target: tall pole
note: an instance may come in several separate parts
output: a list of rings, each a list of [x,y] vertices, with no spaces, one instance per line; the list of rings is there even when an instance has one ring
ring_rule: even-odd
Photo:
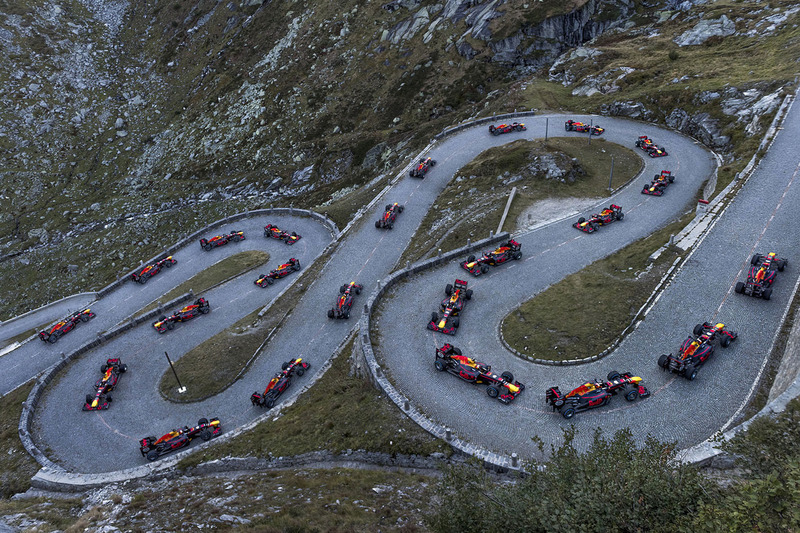
[[[548,138],[548,134],[549,118],[546,118],[545,137],[545,143],[546,143]]]
[[[588,133],[588,140],[587,144],[590,144],[591,140],[593,125],[593,119],[590,119],[590,127]]]
[[[610,173],[608,188],[610,192],[612,189],[613,170],[614,166],[614,159],[612,154],[611,158],[611,162]]]
[[[178,391],[181,394],[186,392],[186,388],[182,386],[176,371],[172,362],[167,352],[165,350],[165,355],[172,370],[176,378],[176,380],[179,386]]]

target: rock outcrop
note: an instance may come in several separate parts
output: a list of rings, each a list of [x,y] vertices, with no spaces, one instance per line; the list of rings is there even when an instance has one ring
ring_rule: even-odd
[[[719,19],[711,20],[702,20],[690,30],[686,31],[678,37],[673,40],[680,47],[702,44],[711,37],[724,37],[732,35],[736,32],[735,23],[729,19],[726,15],[722,15]]]

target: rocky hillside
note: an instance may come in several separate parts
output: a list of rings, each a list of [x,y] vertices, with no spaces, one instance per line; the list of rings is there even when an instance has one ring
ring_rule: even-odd
[[[71,293],[100,287],[182,235],[218,216],[253,207],[294,204],[326,211],[326,204],[404,163],[439,130],[468,117],[523,108],[588,110],[663,122],[699,137],[732,160],[752,146],[742,143],[762,129],[793,77],[797,8],[788,2],[592,0],[475,0],[360,2],[266,1],[0,0],[0,77],[3,83],[0,129],[0,273],[14,291],[0,291],[0,319]],[[771,50],[771,62],[749,52],[737,57],[737,65],[758,61],[749,72],[716,66],[716,77],[708,76],[708,61],[729,61],[728,48]]]

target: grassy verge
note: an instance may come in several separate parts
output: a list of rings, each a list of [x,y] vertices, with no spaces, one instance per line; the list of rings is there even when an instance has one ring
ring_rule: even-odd
[[[584,358],[598,354],[611,344],[630,323],[679,254],[676,249],[669,248],[655,261],[648,266],[648,257],[669,239],[670,234],[677,234],[694,216],[690,213],[646,238],[629,245],[613,255],[595,262],[578,272],[571,275],[524,303],[505,317],[501,326],[506,342],[521,353],[537,358],[558,361]],[[574,316],[593,317],[589,320],[573,321]],[[600,305],[604,310],[603,314],[595,312]]]
[[[445,188],[423,220],[415,236],[401,258],[399,264],[420,259],[440,248],[446,251],[462,246],[468,238],[474,240],[486,237],[497,228],[508,197],[513,187],[517,187],[517,192],[504,225],[503,230],[515,231],[525,210],[537,201],[549,198],[582,197],[607,197],[612,155],[614,160],[613,188],[620,186],[632,178],[642,167],[642,159],[630,149],[594,137],[589,144],[586,137],[530,141],[521,140],[487,150],[463,167]],[[564,171],[564,176],[547,176],[548,164],[544,161],[550,161]]]
[[[18,426],[22,410],[22,402],[26,401],[34,383],[31,381],[0,398],[0,462],[0,498],[8,498],[14,494],[26,491],[30,486],[30,479],[39,469],[39,465],[25,450],[18,436]],[[3,510],[0,506],[0,515]]]
[[[270,257],[267,252],[256,250],[243,252],[227,257],[172,289],[160,297],[159,301],[166,302],[186,293],[192,289],[197,296],[208,290],[221,282],[233,277],[247,272],[267,263]],[[157,307],[157,302],[152,302],[137,314],[144,314]]]
[[[282,412],[280,417],[264,422],[222,446],[211,447],[203,452],[194,454],[180,463],[184,469],[206,461],[229,456],[248,456],[259,457],[295,455],[313,451],[328,450],[336,453],[351,449],[390,453],[428,455],[435,452],[451,453],[450,448],[442,441],[434,438],[401,413],[393,403],[367,381],[350,375],[349,355],[353,345],[352,340],[322,378],[293,405]],[[304,378],[300,378],[295,386],[302,387]]]
[[[0,516],[9,517],[18,514],[24,514],[27,522],[23,531],[37,532],[48,531],[65,531],[71,533],[85,530],[82,528],[76,529],[82,505],[81,499],[77,498],[64,499],[60,498],[33,498],[29,499],[11,501],[11,500],[0,499]],[[29,521],[33,521],[37,525],[32,525]],[[14,524],[14,520],[10,519],[10,523]]]
[[[22,342],[35,334],[45,328],[48,324],[46,323],[34,328],[25,331],[15,336],[5,340],[0,341],[0,349],[6,346],[10,346],[16,342]]]
[[[329,218],[335,222],[340,230],[344,229],[350,222],[360,208],[368,204],[375,196],[379,192],[389,183],[390,178],[393,174],[392,174],[380,180],[370,187],[365,186],[353,191],[346,195],[326,205],[322,205],[312,208],[317,212],[324,214]]]
[[[304,278],[296,282],[278,301],[274,303],[263,317],[259,319],[257,310],[244,317],[227,329],[217,334],[182,356],[175,364],[176,370],[187,390],[184,394],[177,394],[177,384],[170,368],[163,374],[159,384],[159,390],[165,398],[176,401],[196,401],[218,393],[227,388],[271,332],[293,309],[302,296],[311,280],[315,279],[327,262],[327,258],[322,257],[309,267],[299,273]],[[279,289],[281,281],[277,284],[266,290]]]

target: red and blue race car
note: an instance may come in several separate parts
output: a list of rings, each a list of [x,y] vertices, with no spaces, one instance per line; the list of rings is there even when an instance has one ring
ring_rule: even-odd
[[[783,271],[788,263],[788,259],[776,257],[776,254],[771,252],[766,255],[758,254],[753,255],[751,259],[751,265],[746,282],[737,282],[735,288],[735,292],[767,300],[771,299],[772,289],[772,285],[776,277],[776,271]]]
[[[349,318],[351,309],[354,301],[354,296],[359,294],[364,287],[354,282],[352,282],[346,285],[342,285],[339,290],[340,296],[338,297],[334,308],[328,310],[327,314],[329,318],[345,319]]]
[[[592,233],[597,230],[600,226],[605,226],[617,220],[621,220],[625,217],[621,207],[615,204],[611,204],[610,207],[603,210],[598,214],[592,214],[588,221],[585,217],[580,217],[577,222],[573,224],[573,227],[587,233]]]
[[[82,408],[83,411],[107,410],[112,399],[108,394],[117,386],[120,375],[127,371],[127,365],[123,364],[119,358],[109,358],[101,367],[101,372],[103,375],[95,384],[95,393],[86,395],[85,402]]]
[[[429,169],[436,165],[436,161],[430,157],[424,158],[426,159],[421,159],[417,166],[409,171],[409,176],[416,178],[424,178],[427,173]]]
[[[268,274],[262,274],[254,283],[261,287],[265,287],[274,283],[274,280],[280,279],[292,273],[301,269],[299,260],[295,258],[290,258],[288,262],[280,265],[275,269],[274,269]]]
[[[576,121],[570,120],[565,121],[565,131],[575,131],[579,133],[585,133],[590,132],[591,135],[598,136],[604,133],[604,128],[594,125],[592,125]]]
[[[80,322],[87,322],[96,316],[90,309],[87,309],[82,311],[74,313],[49,328],[39,332],[39,338],[43,341],[54,343],[61,337],[73,329]]]
[[[553,410],[558,409],[564,418],[571,419],[576,413],[608,404],[614,395],[622,393],[627,401],[633,401],[640,397],[645,398],[651,394],[641,382],[642,378],[628,372],[620,373],[612,370],[607,376],[607,381],[594,380],[585,383],[566,394],[561,393],[559,387],[552,387],[546,390],[546,402],[552,406]]]
[[[435,312],[432,313],[431,320],[426,327],[431,330],[441,332],[450,335],[455,335],[457,330],[460,325],[460,320],[459,316],[465,305],[467,300],[471,300],[473,292],[467,288],[467,282],[462,280],[456,279],[453,285],[447,284],[445,288],[446,297],[442,301],[440,305],[441,309],[441,316]]]
[[[251,401],[254,406],[266,407],[268,409],[272,408],[280,395],[290,386],[294,375],[299,377],[304,375],[305,371],[310,367],[309,363],[303,362],[301,358],[297,358],[282,364],[282,371],[277,373],[270,381],[262,394],[255,392],[250,397]]]
[[[210,312],[210,303],[204,298],[198,298],[194,304],[186,306],[169,316],[161,316],[157,321],[153,323],[153,327],[160,333],[163,333],[174,328],[175,323],[184,322],[196,317]]]
[[[516,131],[526,131],[527,129],[524,123],[514,122],[510,124],[501,124],[497,126],[491,125],[488,127],[490,134],[495,135],[495,136]]]
[[[484,253],[480,259],[476,259],[475,255],[470,255],[467,260],[460,263],[460,266],[475,276],[478,276],[486,273],[490,266],[496,266],[512,260],[518,260],[522,257],[521,250],[521,244],[511,239],[493,251]]]
[[[226,234],[215,236],[210,239],[200,239],[200,244],[203,250],[209,251],[216,247],[222,246],[230,242],[238,242],[245,239],[244,232],[242,231],[233,231],[233,232]]]
[[[140,270],[132,273],[131,277],[133,281],[143,284],[147,282],[147,280],[160,272],[165,267],[170,268],[178,262],[171,256],[165,258],[158,261],[154,264],[148,265],[144,267]]]
[[[668,185],[674,182],[675,178],[670,172],[672,171],[662,170],[660,174],[655,176],[650,184],[645,183],[641,192],[644,194],[656,196],[662,196]]]
[[[384,213],[381,218],[375,222],[375,227],[378,228],[392,229],[398,214],[402,213],[404,210],[404,206],[395,203],[393,204],[386,205]]]
[[[282,240],[286,245],[293,245],[303,237],[294,232],[289,233],[280,229],[276,226],[271,224],[267,224],[264,229],[264,236],[273,238],[278,240]]]
[[[140,440],[140,453],[150,461],[154,461],[162,456],[185,447],[189,445],[194,438],[199,437],[204,441],[208,441],[215,437],[219,436],[222,432],[220,425],[220,421],[216,418],[209,420],[205,418],[200,418],[197,426],[192,427],[186,426],[180,429],[174,430],[157,439],[155,436],[149,436]]]
[[[689,336],[682,344],[677,355],[669,354],[664,354],[659,357],[658,364],[662,369],[682,375],[690,381],[695,379],[699,368],[713,355],[717,341],[723,348],[727,348],[739,335],[735,332],[726,330],[724,324],[718,323],[713,325],[707,322],[695,326],[693,330],[694,336]]]
[[[435,351],[435,368],[440,371],[446,371],[468,382],[475,384],[488,384],[487,393],[490,397],[496,398],[503,403],[508,404],[512,401],[525,389],[525,385],[515,380],[512,372],[506,371],[499,375],[492,372],[491,366],[463,355],[460,349],[447,343]]]
[[[646,136],[640,136],[635,142],[635,146],[643,150],[652,158],[667,156],[668,154],[666,150],[660,147],[654,143],[651,139]]]

